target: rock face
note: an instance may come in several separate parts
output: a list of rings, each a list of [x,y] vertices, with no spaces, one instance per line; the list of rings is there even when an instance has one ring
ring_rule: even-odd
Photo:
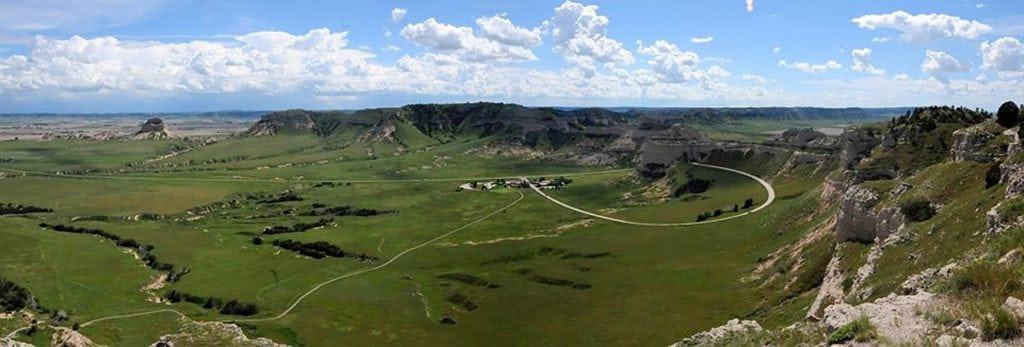
[[[166,130],[163,120],[159,118],[151,118],[142,125],[139,131],[132,135],[132,139],[138,140],[147,139],[166,139],[171,137],[169,133]]]
[[[850,186],[840,200],[840,208],[837,216],[836,233],[838,242],[851,241],[857,241],[872,242],[877,239],[883,239],[895,232],[905,223],[905,217],[896,207],[888,207],[878,210],[874,208],[879,200],[879,196],[869,189],[858,186]]]
[[[722,326],[716,327],[706,331],[695,334],[690,337],[671,345],[672,347],[695,346],[702,346],[719,344],[724,343],[727,338],[739,335],[748,334],[754,332],[762,331],[762,327],[755,321],[747,320],[732,319]]]

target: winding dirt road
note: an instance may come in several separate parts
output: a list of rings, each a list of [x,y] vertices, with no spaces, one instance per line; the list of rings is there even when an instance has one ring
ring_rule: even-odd
[[[575,207],[556,199],[545,193],[538,187],[524,177],[522,177],[536,193],[556,204],[562,207],[582,214],[612,222],[631,225],[653,227],[680,227],[691,226],[715,223],[741,217],[758,211],[770,205],[775,199],[776,194],[771,185],[766,181],[752,174],[742,171],[730,168],[708,164],[692,163],[693,165],[727,171],[739,174],[750,178],[756,181],[766,189],[768,196],[764,203],[753,209],[745,212],[721,218],[695,222],[657,223],[630,221],[598,214]]]

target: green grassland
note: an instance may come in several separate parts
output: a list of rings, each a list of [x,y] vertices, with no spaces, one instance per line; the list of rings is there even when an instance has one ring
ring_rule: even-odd
[[[816,220],[792,223],[815,208],[823,173],[799,172],[773,182],[781,198],[764,211],[724,222],[684,228],[637,227],[597,220],[559,207],[527,189],[502,188],[489,191],[456,191],[463,178],[569,174],[574,183],[550,194],[584,209],[627,219],[660,222],[692,221],[701,213],[740,204],[748,197],[761,204],[767,196],[758,183],[732,173],[680,164],[672,174],[681,184],[686,174],[715,181],[707,192],[664,200],[622,196],[644,188],[625,171],[576,176],[570,174],[619,168],[579,167],[569,163],[472,154],[490,138],[455,139],[443,144],[412,129],[395,129],[408,151],[396,156],[396,145],[365,144],[297,135],[228,139],[159,161],[179,166],[138,166],[121,173],[125,165],[168,154],[178,141],[0,142],[0,158],[15,158],[1,167],[37,172],[72,170],[103,171],[88,177],[62,177],[5,171],[9,176],[0,180],[0,201],[53,208],[54,212],[0,218],[0,274],[29,289],[46,308],[68,311],[73,322],[171,308],[199,321],[273,317],[287,308],[301,295],[326,279],[379,265],[450,230],[456,233],[410,252],[385,267],[322,286],[279,320],[239,323],[249,334],[295,345],[543,345],[622,344],[665,345],[729,319],[763,314],[762,306],[780,304],[766,299],[805,295],[755,287],[740,281],[768,253],[799,238]],[[42,222],[97,229],[153,246],[152,254],[162,261],[191,269],[182,279],[154,292],[160,296],[172,290],[254,303],[260,311],[253,317],[229,316],[189,303],[153,303],[141,288],[159,275],[112,242],[93,235],[60,233],[37,226]],[[118,346],[145,345],[177,330],[181,323],[173,313],[160,313],[142,318],[102,321],[80,329],[97,343]],[[357,207],[391,212],[373,216],[340,216],[324,227],[301,232],[262,236],[263,244],[254,246],[252,239],[267,226],[314,222],[321,217],[285,213],[311,210],[314,204]],[[343,250],[378,257],[374,263],[345,258],[312,259],[271,245],[277,239],[330,242]],[[770,179],[782,158],[718,158],[716,165],[761,168],[757,174]],[[246,195],[269,196],[286,190],[303,197],[301,201],[263,203]],[[788,301],[771,315],[789,317],[803,310],[802,301]],[[198,206],[216,206],[206,213],[188,211]],[[366,155],[366,146],[375,146],[376,158]],[[480,219],[514,202],[508,210]],[[445,316],[455,321],[454,325],[439,323]],[[361,180],[404,180],[395,182],[365,182]]]

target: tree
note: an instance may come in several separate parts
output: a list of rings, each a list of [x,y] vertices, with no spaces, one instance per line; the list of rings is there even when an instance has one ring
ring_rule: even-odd
[[[746,209],[752,207],[754,202],[752,198],[748,198],[744,201],[742,209]]]
[[[999,107],[996,117],[996,122],[1004,127],[1009,128],[1019,125],[1021,121],[1021,111],[1019,106],[1012,101],[1007,101]]]

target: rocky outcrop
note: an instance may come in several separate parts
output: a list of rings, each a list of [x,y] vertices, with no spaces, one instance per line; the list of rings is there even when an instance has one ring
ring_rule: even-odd
[[[269,347],[287,347],[287,345],[277,343],[267,338],[258,338],[252,339],[246,336],[242,329],[237,325],[228,323],[216,322],[198,322],[182,318],[182,326],[177,333],[161,336],[158,341],[152,344],[151,347],[181,346],[223,346],[227,345],[234,346]]]
[[[840,139],[838,138],[829,136],[812,128],[796,128],[794,129],[788,129],[766,141],[766,144],[801,149],[835,150],[840,148]]]
[[[920,292],[913,295],[897,295],[893,294],[875,301],[854,306],[847,304],[838,304],[827,307],[824,311],[822,322],[828,331],[833,331],[862,317],[867,319],[875,329],[880,339],[892,344],[914,344],[919,342],[935,328],[933,323],[926,317],[925,313],[943,305],[944,301],[937,296],[927,292]]]
[[[853,129],[843,132],[839,139],[841,151],[839,156],[844,168],[851,169],[861,160],[869,155],[873,149],[881,143],[881,140],[872,133],[863,129]]]
[[[65,328],[60,328],[51,336],[51,346],[66,347],[85,347],[98,346],[87,337],[77,331]]]
[[[248,136],[259,136],[276,135],[280,133],[290,132],[305,133],[314,133],[316,129],[316,125],[310,112],[299,110],[289,110],[291,111],[276,112],[264,116],[248,130],[244,134]]]
[[[846,190],[839,202],[840,206],[837,217],[836,230],[837,242],[852,241],[872,242],[884,239],[904,225],[906,219],[896,207],[875,208],[880,198],[876,193],[866,188],[854,185]]]
[[[953,145],[950,151],[954,161],[970,161],[982,163],[992,162],[1005,155],[1005,149],[993,148],[991,142],[999,136],[1003,129],[992,121],[989,121],[957,130],[953,132]]]
[[[139,131],[130,137],[135,140],[154,139],[164,139],[171,138],[170,134],[167,131],[163,120],[159,118],[150,118],[141,127]]]
[[[705,346],[710,345],[725,344],[729,338],[748,334],[764,330],[756,321],[746,320],[732,319],[725,324],[693,335],[674,344],[670,347],[697,346]]]

